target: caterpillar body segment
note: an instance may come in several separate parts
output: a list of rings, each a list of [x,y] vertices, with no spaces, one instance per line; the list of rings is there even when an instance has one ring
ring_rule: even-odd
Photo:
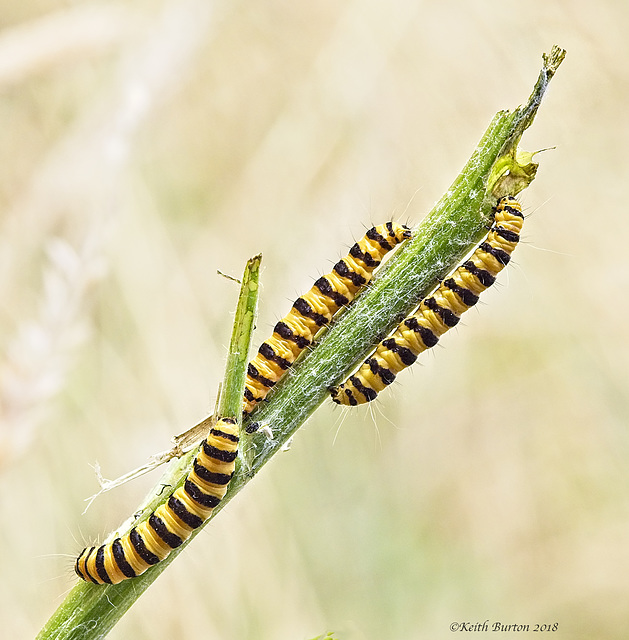
[[[239,430],[237,422],[234,418],[220,418],[211,429],[194,461],[193,466],[183,485],[175,490],[167,502],[161,505],[144,521],[132,528],[129,532],[107,544],[84,549],[76,560],[75,571],[81,579],[98,584],[115,584],[142,574],[151,566],[166,558],[172,550],[179,546],[208,519],[214,509],[222,500],[232,477],[238,452]]]
[[[308,292],[296,300],[288,314],[275,325],[272,336],[261,345],[257,354],[249,364],[243,402],[243,412],[248,415],[260,401],[264,400],[269,391],[284,375],[304,349],[311,345],[317,332],[330,322],[339,309],[350,303],[361,289],[371,280],[374,271],[380,264],[385,255],[397,245],[411,236],[409,227],[389,222],[370,229],[361,240],[352,246],[348,255],[336,263],[331,273],[319,278]]]
[[[373,353],[356,372],[342,384],[330,389],[332,400],[338,404],[354,406],[374,400],[379,392],[394,381],[398,373],[415,362],[420,353],[436,345],[440,337],[459,322],[461,314],[477,303],[480,294],[494,283],[497,274],[508,264],[511,255],[518,243],[524,218],[519,203],[512,197],[508,196],[501,199],[494,210],[494,222],[486,238],[477,248],[471,257],[442,282],[433,295],[423,300],[416,312],[401,322],[391,336],[381,342]]]

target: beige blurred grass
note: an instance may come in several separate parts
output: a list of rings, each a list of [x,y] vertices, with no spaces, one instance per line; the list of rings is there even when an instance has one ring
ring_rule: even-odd
[[[616,2],[527,3],[325,2],[206,3],[202,0],[68,4],[0,2],[0,113],[0,288],[0,518],[0,621],[7,638],[33,637],[73,583],[71,559],[87,540],[102,536],[125,519],[154,480],[138,481],[98,500],[84,518],[82,500],[97,488],[89,463],[97,460],[110,478],[130,470],[212,410],[238,290],[215,271],[239,274],[247,258],[262,250],[265,267],[258,329],[260,341],[294,298],[371,224],[393,217],[419,221],[456,175],[494,113],[524,101],[536,78],[542,52],[559,43],[569,53],[524,144],[528,150],[557,145],[541,157],[538,178],[521,199],[529,216],[514,266],[457,329],[371,408],[348,413],[325,404],[282,455],[220,516],[123,619],[110,638],[309,638],[332,628],[344,640],[447,638],[450,622],[559,623],[562,638],[625,638],[629,592],[627,430],[626,236],[629,228],[622,195],[627,178],[627,8]]]

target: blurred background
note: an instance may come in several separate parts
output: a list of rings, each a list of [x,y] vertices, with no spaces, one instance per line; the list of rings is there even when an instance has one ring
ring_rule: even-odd
[[[0,616],[2,636],[32,638],[74,584],[72,561],[84,544],[102,538],[133,512],[160,472],[101,496],[83,516],[84,500],[98,489],[91,463],[112,479],[136,467],[213,410],[239,289],[215,271],[239,276],[248,257],[263,251],[264,267],[256,348],[296,298],[371,226],[391,218],[418,223],[458,174],[495,113],[524,103],[538,75],[542,55],[556,43],[569,51],[522,146],[528,150],[557,146],[540,156],[538,178],[520,197],[529,216],[514,266],[448,336],[372,406],[347,412],[326,402],[297,434],[290,452],[278,456],[193,543],[128,612],[109,638],[307,639],[333,629],[341,640],[450,638],[452,622],[558,625],[554,638],[627,638],[629,583],[628,351],[626,242],[629,224],[622,194],[628,177],[629,5],[613,0],[515,3],[411,0],[297,3],[284,1],[132,0],[124,1],[0,0],[0,23]]]

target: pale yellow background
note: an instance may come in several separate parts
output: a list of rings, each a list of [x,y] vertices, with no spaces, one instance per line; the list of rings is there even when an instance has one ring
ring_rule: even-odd
[[[160,578],[114,629],[110,638],[304,640],[333,629],[340,640],[453,638],[452,621],[559,624],[558,632],[541,634],[477,634],[473,637],[627,638],[629,616],[629,484],[627,290],[629,101],[629,4],[617,0],[552,2],[319,0],[314,2],[177,0],[76,2],[3,0],[0,4],[0,630],[3,638],[32,638],[74,583],[72,559],[85,543],[105,535],[130,514],[159,475],[136,481],[98,500],[83,517],[84,499],[98,488],[90,463],[99,462],[105,476],[115,477],[137,466],[211,411],[222,369],[238,287],[215,273],[240,274],[247,257],[264,252],[263,284],[256,347],[301,292],[373,224],[389,219],[419,222],[456,176],[496,111],[515,107],[527,98],[541,65],[541,54],[556,43],[569,51],[523,147],[558,147],[539,156],[539,177],[521,199],[528,218],[514,265],[450,335],[369,409],[343,411],[327,401],[295,438],[291,452],[278,456]]]

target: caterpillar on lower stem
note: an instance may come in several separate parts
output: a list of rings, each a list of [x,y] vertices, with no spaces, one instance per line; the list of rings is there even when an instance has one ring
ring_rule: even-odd
[[[389,222],[370,229],[363,238],[352,247],[348,255],[335,265],[332,272],[318,279],[307,293],[296,300],[290,312],[275,325],[272,336],[262,344],[253,360],[249,363],[243,402],[243,413],[248,415],[269,391],[285,374],[302,351],[312,344],[315,335],[322,327],[330,322],[339,309],[352,301],[360,289],[370,281],[374,271],[380,264],[384,256],[397,245],[410,237],[411,233],[407,226]],[[256,429],[250,425],[247,430],[251,431]]]
[[[166,558],[172,550],[178,547],[198,528],[205,522],[224,497],[235,468],[235,462],[238,452],[239,430],[237,422],[234,418],[220,418],[211,429],[193,463],[193,468],[182,485],[174,491],[167,502],[161,505],[145,520],[120,537],[107,544],[84,549],[76,560],[75,571],[81,579],[97,584],[115,584],[142,574],[151,566]]]
[[[394,381],[398,373],[415,362],[419,354],[437,344],[440,336],[457,324],[462,313],[477,303],[479,294],[494,283],[496,275],[508,264],[511,255],[517,245],[524,220],[520,204],[510,195],[501,199],[494,210],[494,223],[486,238],[478,247],[471,257],[442,282],[433,295],[423,300],[416,312],[401,322],[391,336],[381,342],[361,367],[342,384],[330,389],[332,400],[338,404],[353,406],[373,401],[379,392]]]

